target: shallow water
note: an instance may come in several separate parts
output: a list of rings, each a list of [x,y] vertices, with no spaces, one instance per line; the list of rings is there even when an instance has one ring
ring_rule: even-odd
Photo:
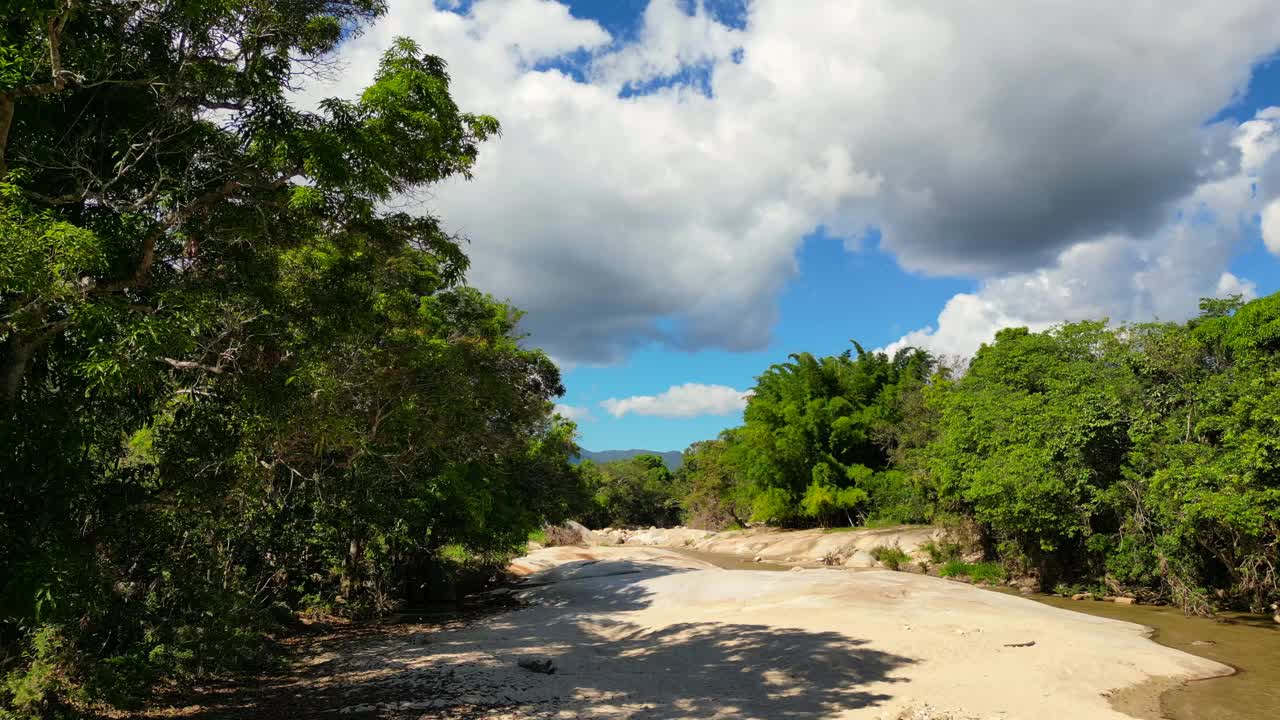
[[[787,571],[791,570],[790,566],[766,562],[755,562],[750,558],[733,554],[709,552],[684,548],[668,548],[688,557],[710,563],[722,569],[733,570],[754,570]]]
[[[1051,596],[1028,596],[1035,600],[1064,609],[1145,625],[1156,630],[1153,639],[1161,644],[1237,667],[1237,673],[1228,677],[1192,682],[1163,694],[1160,705],[1164,715],[1173,720],[1275,720],[1280,717],[1280,627],[1270,617],[1228,612],[1214,619],[1187,616],[1175,608],[1143,605],[1128,606],[1099,601],[1077,601]]]
[[[1187,683],[1160,696],[1162,714],[1171,720],[1280,720],[1280,627],[1270,617],[1237,613],[1225,613],[1216,618],[1191,617],[1174,608],[1148,605],[1122,605],[1099,601],[1074,601],[1056,596],[1032,595],[1030,599],[1064,609],[1143,625],[1154,629],[1152,639],[1161,644],[1232,666],[1238,671],[1231,676]],[[679,548],[678,552],[728,570],[790,570],[789,566],[770,563],[756,563],[747,557]]]

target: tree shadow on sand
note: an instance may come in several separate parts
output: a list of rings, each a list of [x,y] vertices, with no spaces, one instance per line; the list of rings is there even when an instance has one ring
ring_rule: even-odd
[[[866,641],[837,633],[728,622],[683,623],[648,629],[613,614],[646,608],[652,597],[641,581],[682,570],[658,566],[629,567],[634,563],[597,563],[567,570],[540,590],[540,605],[488,617],[465,626],[388,626],[377,632],[309,645],[310,660],[289,677],[269,678],[221,695],[205,693],[200,707],[182,714],[197,719],[256,717],[332,717],[339,711],[355,717],[420,718],[570,718],[608,717],[665,720],[680,718],[814,719],[834,717],[844,710],[878,705],[889,699],[888,687],[902,681],[894,671],[912,663],[912,659],[870,647]],[[540,674],[518,667],[517,659],[527,656],[549,659],[557,665],[555,674]]]

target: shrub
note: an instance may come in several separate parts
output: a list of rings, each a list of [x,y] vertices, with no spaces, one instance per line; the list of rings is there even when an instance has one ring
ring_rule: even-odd
[[[930,541],[920,546],[928,555],[933,564],[940,565],[954,561],[959,561],[963,553],[962,547],[959,543],[947,542],[940,543],[932,541]]]
[[[909,563],[911,558],[908,554],[896,546],[877,546],[871,550],[872,557],[889,569],[897,571]]]
[[[1004,569],[999,563],[991,562],[968,563],[958,560],[951,560],[943,565],[939,573],[943,577],[967,578],[974,583],[996,583],[1004,580],[1006,576]]]
[[[585,540],[576,528],[564,526],[551,526],[549,525],[544,527],[542,532],[544,537],[543,544],[548,547],[559,546],[570,546],[583,544]]]

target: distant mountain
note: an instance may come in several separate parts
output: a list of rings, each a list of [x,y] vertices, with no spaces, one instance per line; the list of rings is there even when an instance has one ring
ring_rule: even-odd
[[[579,458],[574,462],[589,459],[599,464],[609,462],[628,459],[640,455],[650,454],[660,456],[668,469],[673,471],[682,465],[682,451],[669,451],[665,452],[639,449],[617,450],[608,450],[595,452],[583,449]]]

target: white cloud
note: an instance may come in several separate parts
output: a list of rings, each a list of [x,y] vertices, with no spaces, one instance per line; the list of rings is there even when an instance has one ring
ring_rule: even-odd
[[[616,417],[632,414],[670,418],[687,418],[705,415],[727,415],[742,411],[745,407],[749,392],[722,385],[709,385],[694,383],[688,383],[674,386],[655,396],[635,396],[624,398],[612,398],[599,403],[607,412]]]
[[[576,422],[590,422],[596,419],[589,408],[581,406],[575,406],[557,403],[554,407],[554,412],[569,420]]]
[[[1280,255],[1280,198],[1270,202],[1264,209],[1261,215],[1261,230],[1265,245],[1272,254]]]
[[[753,0],[744,30],[729,29],[704,10],[686,15],[673,0],[652,0],[636,41],[621,43],[592,21],[575,18],[560,4],[541,0],[477,0],[466,16],[407,0],[393,0],[391,16],[346,47],[347,70],[333,87],[311,89],[310,96],[353,95],[370,80],[379,54],[395,35],[407,34],[449,61],[457,100],[464,109],[495,114],[503,123],[503,137],[484,146],[473,183],[438,187],[428,209],[471,240],[472,282],[523,307],[531,339],[567,362],[608,363],[652,341],[682,348],[759,349],[767,344],[801,237],[818,225],[852,240],[872,225],[882,228],[882,245],[910,270],[991,278],[973,301],[957,299],[947,307],[970,323],[994,324],[1021,317],[1007,301],[1019,284],[1090,280],[1090,286],[1033,296],[1044,312],[1160,310],[1181,284],[1162,289],[1151,283],[1220,275],[1233,239],[1169,231],[1169,207],[1240,163],[1219,140],[1227,131],[1203,123],[1246,86],[1251,64],[1280,46],[1280,16],[1271,0],[1128,2],[1105,0],[934,2],[926,0]],[[670,87],[642,97],[618,97],[621,90],[692,67],[709,67],[710,98],[697,86]],[[574,51],[588,55],[587,84],[537,64]],[[1127,266],[1097,279],[1070,273],[1104,255]],[[1166,246],[1197,268],[1169,268],[1160,263]],[[1092,287],[1123,275],[1119,291],[1094,294]],[[1213,246],[1204,258],[1186,250],[1197,242]],[[1134,288],[1151,300],[1127,299]]]
[[[1052,265],[1033,271],[1009,274],[985,281],[977,293],[956,295],[946,304],[935,325],[909,333],[886,348],[891,351],[909,344],[948,354],[969,355],[1001,328],[1024,325],[1038,331],[1062,321],[1108,318],[1118,321],[1182,320],[1196,313],[1200,297],[1240,294],[1248,298],[1256,297],[1256,285],[1225,270],[1241,237],[1252,227],[1262,204],[1253,191],[1260,177],[1280,162],[1280,144],[1273,141],[1280,127],[1280,114],[1275,108],[1260,112],[1257,119],[1243,124],[1229,139],[1240,161],[1221,174],[1209,177],[1175,205],[1164,225],[1147,236],[1109,235],[1078,243],[1060,252]],[[1262,209],[1262,231],[1266,238],[1269,216],[1276,201]]]

